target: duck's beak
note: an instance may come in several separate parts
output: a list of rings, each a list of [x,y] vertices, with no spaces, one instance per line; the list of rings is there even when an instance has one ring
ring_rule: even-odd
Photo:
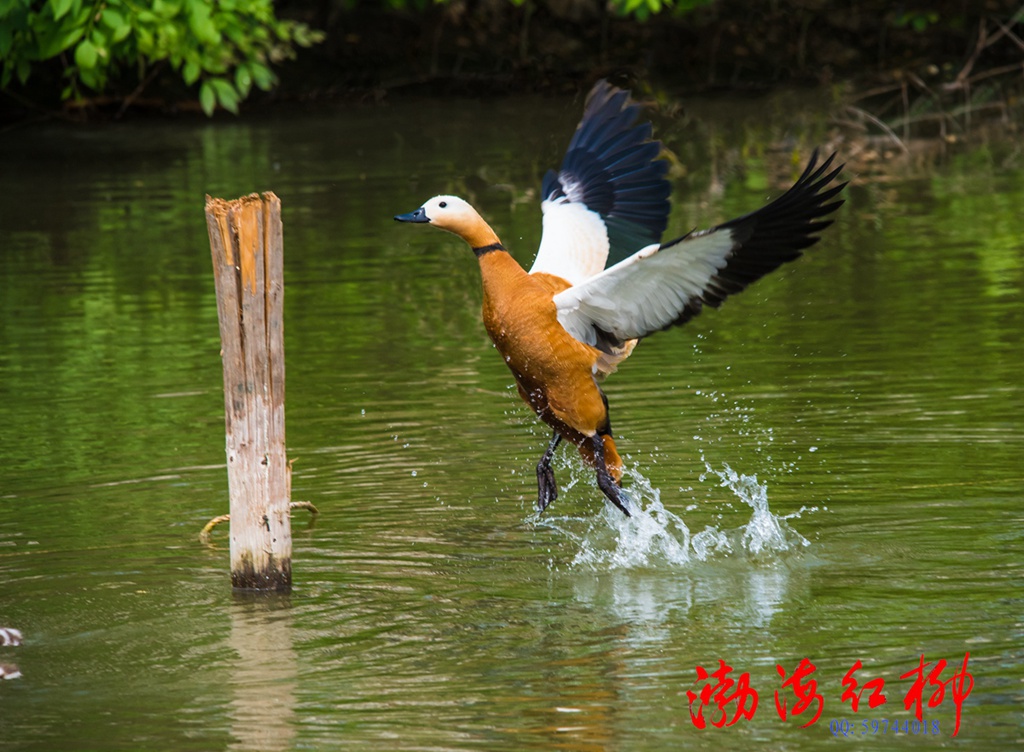
[[[426,223],[430,222],[423,207],[421,207],[410,213],[397,215],[393,218],[398,222],[419,223]]]

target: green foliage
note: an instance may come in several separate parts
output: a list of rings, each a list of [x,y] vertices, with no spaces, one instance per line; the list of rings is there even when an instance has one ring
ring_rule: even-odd
[[[301,23],[276,19],[271,0],[154,0],[146,4],[132,0],[0,0],[0,88],[6,89],[15,78],[24,85],[36,66],[58,58],[63,65],[66,82],[61,98],[81,98],[83,88],[101,93],[122,71],[133,70],[143,86],[153,66],[165,61],[190,87],[198,83],[201,106],[209,116],[218,105],[234,113],[254,86],[268,91],[277,80],[270,66],[294,55],[295,46],[309,46],[322,40],[323,34]]]
[[[615,12],[622,16],[632,16],[642,21],[656,14],[670,11],[676,15],[684,15],[698,8],[712,4],[715,0],[611,0],[611,6]]]
[[[908,27],[919,33],[925,31],[928,27],[937,23],[940,17],[938,13],[933,11],[905,11],[897,15],[892,22],[895,27],[900,28]]]

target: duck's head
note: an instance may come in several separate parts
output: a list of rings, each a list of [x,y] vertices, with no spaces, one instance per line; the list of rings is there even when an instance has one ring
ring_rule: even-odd
[[[395,221],[411,223],[427,223],[456,234],[475,247],[495,242],[496,238],[492,230],[473,207],[463,199],[448,195],[439,195],[430,199],[413,212],[394,216]]]

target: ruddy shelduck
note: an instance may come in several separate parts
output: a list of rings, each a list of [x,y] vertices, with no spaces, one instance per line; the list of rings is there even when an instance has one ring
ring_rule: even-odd
[[[543,233],[537,256],[529,273],[510,255],[493,229],[467,202],[455,196],[437,195],[412,212],[394,217],[401,222],[429,224],[453,233],[468,243],[478,259],[483,285],[483,323],[514,376],[521,397],[555,433],[537,466],[538,508],[542,513],[559,493],[550,461],[562,438],[577,446],[585,462],[595,469],[599,488],[616,507],[630,517],[629,501],[621,489],[623,465],[612,437],[607,400],[598,383],[628,357],[641,337],[687,322],[706,306],[718,307],[722,301],[813,245],[831,220],[823,219],[843,203],[834,199],[846,183],[830,186],[843,167],[832,167],[835,153],[818,166],[816,151],[801,176],[787,192],[756,211],[707,230],[692,232],[667,242],[659,242],[668,222],[670,187],[661,142],[651,140],[651,123],[636,123],[640,108],[627,93],[601,80],[589,94],[582,117],[559,171],[549,171],[542,182]]]

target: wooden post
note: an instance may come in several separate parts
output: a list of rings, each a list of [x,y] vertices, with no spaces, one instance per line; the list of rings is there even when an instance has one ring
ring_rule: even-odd
[[[205,209],[213,261],[222,349],[226,419],[226,449],[230,499],[230,563],[233,588],[290,591],[291,587],[291,537],[289,509],[291,474],[285,450],[283,311],[283,241],[280,200],[272,193],[254,194],[231,201],[207,196]]]

